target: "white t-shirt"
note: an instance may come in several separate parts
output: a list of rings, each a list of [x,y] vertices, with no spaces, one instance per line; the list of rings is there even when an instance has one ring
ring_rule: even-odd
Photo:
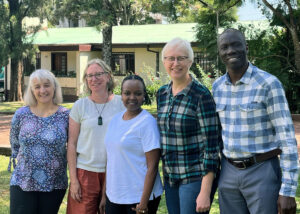
[[[125,111],[118,113],[111,121],[109,125],[105,139],[105,143],[107,152],[106,190],[107,196],[111,202],[119,204],[126,204],[139,203],[141,199],[143,191],[145,178],[147,170],[147,166],[145,153],[155,149],[160,148],[159,133],[157,123],[154,117],[144,109],[141,113],[131,120],[123,120],[122,118]],[[149,200],[150,200],[161,195],[163,191],[161,180],[158,171],[154,186]]]
[[[120,95],[114,95],[112,100],[105,104],[96,104],[98,112],[93,101],[89,97],[82,98],[75,102],[71,110],[70,115],[71,118],[78,123],[80,123],[80,131],[77,144],[77,168],[78,168],[93,172],[105,172],[106,166],[106,151],[104,143],[104,139],[107,129],[109,123],[115,114],[125,109],[122,102]],[[98,126],[98,117],[102,110],[102,120],[103,124]]]

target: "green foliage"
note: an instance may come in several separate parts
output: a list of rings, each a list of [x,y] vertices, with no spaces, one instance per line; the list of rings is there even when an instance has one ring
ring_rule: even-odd
[[[116,25],[144,24],[149,23],[155,23],[154,19],[150,17],[149,13],[152,5],[150,0],[112,0],[108,1],[100,0],[61,0],[56,2],[56,9],[55,13],[57,17],[51,21],[57,24],[60,18],[67,18],[70,20],[78,21],[79,19],[84,18],[87,22],[89,26],[98,26],[100,30],[107,25],[115,26]],[[104,9],[104,4],[108,6]]]
[[[121,95],[121,84],[117,84],[119,85],[116,85],[113,91],[113,93],[117,95]]]
[[[142,69],[138,72],[136,72],[136,74],[141,76],[144,80],[146,85],[146,89],[149,96],[153,104],[156,98],[156,94],[158,90],[162,85],[166,84],[169,80],[169,79],[166,75],[162,75],[159,77],[156,76],[156,71],[151,67],[144,64]]]
[[[212,89],[212,85],[213,81],[211,77],[212,77],[212,74],[208,73],[207,73],[203,70],[199,64],[196,64],[196,66],[197,70],[195,71],[190,70],[190,72],[194,78],[195,78],[206,87],[211,91]]]
[[[202,2],[202,6],[199,10],[197,17],[197,21],[198,25],[196,27],[196,32],[197,32],[196,36],[199,42],[199,46],[206,54],[206,59],[210,61],[214,61],[216,68],[220,70],[224,68],[223,64],[219,62],[218,56],[217,45],[217,34],[220,28],[225,28],[229,26],[233,22],[237,20],[237,14],[236,16],[237,9],[236,7],[241,4],[241,1],[235,0],[237,1],[207,0]]]
[[[8,61],[8,55],[7,57],[8,50],[8,46],[7,42],[8,34],[9,32],[7,31],[8,25],[8,13],[7,4],[4,4],[1,0],[0,2],[0,18],[1,16],[0,23],[0,67],[4,66],[2,65],[7,65]]]
[[[256,26],[250,24],[248,25],[237,25],[236,27],[243,32],[246,36],[247,41],[248,45],[248,60],[261,69],[266,71],[272,74],[278,78],[284,86],[289,104],[290,110],[294,113],[299,113],[300,110],[297,103],[300,101],[300,94],[299,96],[300,87],[297,83],[299,82],[300,76],[296,68],[294,61],[295,56],[293,49],[293,42],[289,33],[289,31],[282,26],[272,26],[273,24],[268,28],[263,30]]]
[[[22,96],[21,91],[16,90],[22,88],[23,72],[22,68],[18,66],[21,61],[29,55],[32,48],[32,41],[25,36],[29,33],[33,34],[40,29],[40,25],[36,26],[25,26],[22,22],[25,17],[38,17],[41,21],[42,19],[50,16],[50,11],[52,11],[52,1],[30,0],[15,1],[11,0],[10,1],[0,0],[0,17],[1,15],[0,24],[0,66],[5,65],[10,57],[11,61],[10,90],[10,100],[19,100]]]

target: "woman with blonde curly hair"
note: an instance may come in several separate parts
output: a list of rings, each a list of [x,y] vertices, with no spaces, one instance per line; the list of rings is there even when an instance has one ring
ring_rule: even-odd
[[[58,82],[50,71],[44,70],[37,70],[30,75],[28,87],[24,98],[25,106],[17,110],[13,117],[11,125],[10,138],[12,153],[9,169],[12,160],[15,169],[12,174],[10,184],[10,214],[30,213],[35,214],[56,214],[58,211],[68,186],[67,171],[66,147],[68,127],[69,110],[59,105],[62,101],[62,96],[61,89]],[[14,163],[17,158],[17,164]]]
[[[75,102],[70,114],[69,124],[68,157],[68,161],[70,176],[70,186],[68,200],[67,213],[92,214],[99,212],[99,206],[102,196],[106,194],[103,188],[105,179],[106,157],[106,153],[104,143],[104,139],[107,128],[110,121],[113,116],[124,109],[120,96],[113,94],[114,83],[111,69],[101,59],[94,59],[89,61],[84,73],[83,80],[85,87],[85,92],[88,96],[82,98]]]

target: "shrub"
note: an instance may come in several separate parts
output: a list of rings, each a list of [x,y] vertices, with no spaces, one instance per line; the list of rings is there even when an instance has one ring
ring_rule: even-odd
[[[196,64],[197,72],[199,74],[200,74],[198,78],[192,70],[190,72],[195,79],[196,79],[211,91],[212,89],[212,87],[213,79],[211,78],[212,74],[208,73],[207,74],[199,64]],[[215,74],[217,73],[215,68],[213,68]]]
[[[156,71],[151,67],[144,64],[143,67],[140,72],[136,73],[137,75],[141,76],[144,80],[146,85],[146,89],[149,96],[153,104],[154,101],[155,103],[156,95],[156,94],[158,90],[162,85],[166,84],[169,80],[168,76],[164,73],[160,72],[160,76],[158,78],[156,75]]]

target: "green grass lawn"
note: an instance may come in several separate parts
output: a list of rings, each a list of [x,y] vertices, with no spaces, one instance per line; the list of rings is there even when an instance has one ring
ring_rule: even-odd
[[[0,206],[0,214],[8,214],[9,212],[9,186],[10,176],[12,174],[7,171],[7,166],[9,161],[9,157],[4,156],[0,155]],[[158,214],[167,214],[165,199],[164,194],[163,196],[158,210]],[[67,198],[67,194],[66,194],[62,204],[61,205],[59,212],[59,214],[65,214],[66,212]],[[214,214],[219,214],[217,200],[217,196],[216,196],[213,204],[211,213]],[[161,165],[160,167],[160,173],[161,171]]]
[[[0,210],[0,214],[4,214],[9,213],[9,185],[10,173],[6,170],[9,159],[8,157],[2,156],[0,154]],[[0,105],[0,112],[4,112],[13,113],[24,104],[20,102],[1,102]],[[163,196],[161,201],[160,204],[158,214],[167,214],[166,204],[165,201],[165,197]],[[218,214],[219,213],[218,202],[218,198],[217,193],[210,213],[214,214]],[[297,203],[297,213],[300,214],[300,175],[298,181],[299,185],[297,191],[296,199]],[[62,214],[66,213],[67,197],[67,193],[66,195],[61,206],[59,213]],[[150,113],[155,114],[156,112],[156,105],[153,105],[149,106],[144,106],[142,107],[150,112]],[[72,107],[73,103],[65,103],[62,105],[70,109]],[[161,173],[161,168],[160,171]]]
[[[13,113],[19,108],[23,106],[25,104],[22,102],[0,102],[0,112],[7,113]],[[141,106],[145,109],[151,113],[156,113],[156,105],[144,105],[146,106]],[[64,103],[61,105],[69,109],[73,106],[73,103]]]
[[[0,102],[0,112],[7,113],[13,113],[19,108],[23,106],[25,104],[22,102]],[[62,106],[63,106],[70,109],[73,105],[73,103],[63,103]]]
[[[0,155],[0,208],[0,214],[8,214],[9,212],[9,185],[10,177],[11,173],[7,172],[7,167],[9,159],[9,157],[4,156]],[[167,214],[165,199],[164,194],[161,201],[159,207],[158,214]],[[213,214],[217,214],[219,213],[218,202],[218,197],[216,193],[214,202],[210,213]],[[296,199],[297,205],[297,213],[300,214],[300,176],[298,181],[299,185],[297,191]],[[67,194],[66,194],[62,204],[61,205],[59,212],[59,214],[65,214],[66,212],[67,198]],[[160,166],[160,173],[161,171],[161,164]]]

